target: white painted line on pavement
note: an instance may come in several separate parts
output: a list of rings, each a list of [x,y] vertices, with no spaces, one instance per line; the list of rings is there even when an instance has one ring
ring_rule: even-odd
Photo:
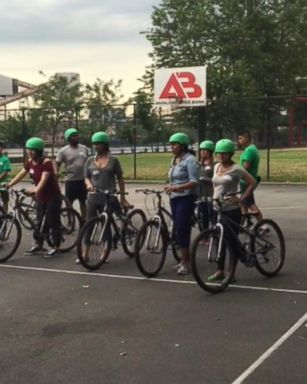
[[[280,338],[261,356],[244,372],[234,381],[233,380],[232,384],[240,384],[249,376],[271,355],[289,338],[295,333],[297,329],[301,327],[307,319],[307,313],[305,313],[284,335]]]
[[[307,204],[303,205],[291,206],[284,206],[268,207],[260,207],[261,211],[266,210],[276,210],[293,209],[298,209],[307,208]]]
[[[197,283],[192,280],[162,279],[164,278],[148,278],[141,276],[125,275],[111,274],[107,274],[95,272],[78,271],[47,268],[22,266],[6,264],[1,264],[0,268],[14,269],[45,272],[66,274],[77,275],[90,276],[112,278],[132,280],[150,281],[167,283],[184,284],[196,285]],[[235,284],[236,285],[230,285],[230,287],[235,288],[248,290],[265,291],[277,292],[288,293],[293,293],[307,295],[307,291],[305,290],[283,289],[277,288],[250,286],[239,285]]]

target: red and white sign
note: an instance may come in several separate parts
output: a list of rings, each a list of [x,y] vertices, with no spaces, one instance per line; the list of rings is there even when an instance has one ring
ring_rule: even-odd
[[[178,103],[178,107],[183,107],[206,106],[206,66],[198,66],[196,67],[173,68],[159,69],[155,70],[154,81],[154,102],[156,107],[163,107]]]

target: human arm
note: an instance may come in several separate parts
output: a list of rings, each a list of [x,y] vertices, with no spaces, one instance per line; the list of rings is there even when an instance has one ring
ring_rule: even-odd
[[[84,180],[87,191],[93,191],[94,189],[93,184],[92,186],[91,180],[87,177],[86,176]]]
[[[247,170],[248,172],[251,167],[251,162],[247,161],[243,161],[242,167],[246,170]]]
[[[8,189],[9,188],[15,185],[20,181],[27,175],[28,171],[24,168],[20,170],[17,174],[7,185]]]
[[[128,208],[130,205],[128,201],[126,200],[125,195],[125,181],[123,176],[122,176],[118,178],[118,184],[120,195],[120,201],[121,205]]]
[[[246,171],[243,175],[242,178],[245,182],[245,184],[247,187],[244,192],[241,196],[240,199],[240,203],[242,203],[252,192],[255,188],[256,188],[257,184],[256,180]]]
[[[1,173],[0,176],[0,182],[6,178],[8,176],[9,172],[7,171],[5,171]]]

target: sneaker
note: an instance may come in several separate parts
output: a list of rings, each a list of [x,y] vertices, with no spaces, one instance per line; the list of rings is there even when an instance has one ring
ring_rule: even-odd
[[[78,258],[76,259],[75,260],[75,264],[79,265],[80,263],[80,259]]]
[[[214,273],[215,274],[209,276],[207,280],[209,282],[213,282],[217,281],[222,280],[225,278],[225,274],[222,272],[218,272]]]
[[[44,255],[42,256],[45,258],[51,258],[55,256],[59,255],[59,250],[57,249],[53,249],[55,248],[51,249]]]
[[[172,266],[172,270],[176,271],[177,273],[179,269],[182,265],[180,261],[179,263]]]
[[[177,271],[177,274],[183,276],[183,275],[187,275],[189,272],[189,270],[187,266],[183,264],[181,265],[180,266]]]
[[[41,254],[46,252],[48,251],[44,248],[37,245],[33,245],[33,246],[23,254],[28,255]]]

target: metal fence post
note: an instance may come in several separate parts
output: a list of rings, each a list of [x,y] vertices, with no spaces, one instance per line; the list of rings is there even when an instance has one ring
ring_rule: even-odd
[[[136,112],[136,104],[133,104],[133,152],[134,170],[134,179],[138,178],[137,177],[136,160]]]
[[[267,108],[267,180],[270,181],[270,155],[271,137],[271,101],[270,97],[268,97]]]

